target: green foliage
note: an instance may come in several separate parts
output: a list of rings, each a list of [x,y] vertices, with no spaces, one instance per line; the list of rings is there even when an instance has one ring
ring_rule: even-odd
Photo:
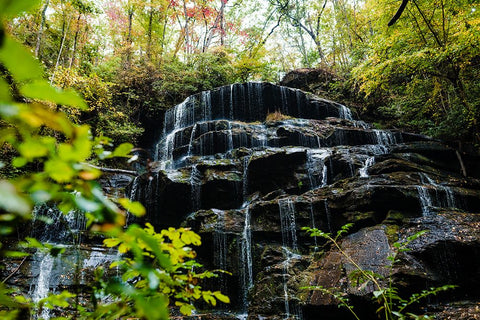
[[[157,234],[149,224],[145,229],[133,226],[123,230],[125,212],[117,203],[134,214],[141,215],[146,211],[140,204],[126,199],[113,200],[106,197],[96,180],[102,173],[86,162],[97,159],[103,160],[115,157],[129,157],[133,144],[123,143],[112,150],[111,139],[103,137],[92,138],[90,126],[83,124],[76,124],[72,121],[85,122],[82,116],[90,112],[104,113],[110,106],[109,85],[94,75],[84,78],[66,69],[58,68],[57,81],[69,89],[63,90],[51,86],[44,77],[42,66],[27,50],[0,29],[0,146],[13,150],[14,156],[1,165],[22,168],[32,165],[39,170],[29,169],[19,173],[15,179],[0,179],[0,256],[13,258],[24,257],[29,253],[21,251],[9,251],[3,247],[4,240],[13,234],[16,228],[29,220],[33,206],[48,201],[56,204],[61,211],[66,213],[73,209],[82,210],[88,219],[87,226],[92,230],[106,232],[114,238],[106,239],[106,245],[117,248],[125,256],[115,264],[123,270],[122,281],[104,280],[102,269],[96,270],[96,285],[93,289],[93,306],[79,306],[76,295],[66,291],[46,297],[35,306],[29,299],[0,284],[0,315],[3,319],[26,318],[34,306],[38,313],[44,308],[69,310],[75,309],[72,317],[78,319],[117,319],[122,316],[137,317],[148,319],[169,319],[169,303],[175,304],[187,315],[194,309],[192,301],[202,299],[213,306],[219,301],[228,303],[230,299],[219,292],[202,290],[199,281],[216,275],[208,271],[196,272],[194,268],[202,267],[194,261],[195,253],[189,246],[200,245],[200,236],[187,229],[169,229]],[[0,0],[0,20],[30,8],[36,2],[27,0],[8,1]],[[23,243],[25,250],[32,249],[44,251],[53,256],[59,256],[65,249],[48,243],[44,244],[33,238],[27,238]],[[115,298],[111,304],[100,299],[108,294]],[[74,92],[71,87],[79,89],[89,104]]]
[[[325,239],[339,251],[355,269],[348,274],[349,280],[358,286],[362,286],[371,283],[375,289],[372,293],[372,300],[378,303],[381,306],[376,310],[377,314],[387,320],[422,319],[429,319],[427,315],[418,316],[405,310],[423,299],[441,292],[457,287],[453,285],[445,285],[438,287],[433,287],[411,295],[409,298],[405,299],[398,295],[398,289],[393,282],[392,274],[394,265],[397,261],[398,254],[410,251],[408,247],[411,242],[425,235],[429,231],[425,230],[416,233],[408,237],[403,241],[398,241],[393,244],[394,251],[388,258],[392,263],[387,266],[390,270],[388,278],[363,268],[349,255],[343,250],[339,241],[340,237],[347,234],[354,224],[348,224],[343,226],[334,236],[330,233],[326,233],[318,229],[306,227],[302,228],[312,237],[319,237]],[[356,319],[360,320],[359,316],[355,313],[354,308],[350,303],[347,296],[337,288],[327,288],[320,286],[312,286],[302,288],[308,290],[318,290],[335,298],[339,302],[339,307],[346,307]]]
[[[478,53],[475,48],[479,45],[480,16],[475,4],[465,1],[411,1],[399,21],[392,28],[386,28],[385,21],[392,17],[397,4],[386,1],[371,2],[368,6],[378,22],[373,27],[375,31],[366,51],[366,59],[353,69],[353,76],[360,88],[370,99],[375,98],[398,118],[400,124],[408,129],[447,139],[456,140],[460,139],[479,142],[478,131],[479,106],[478,92],[480,84],[474,74],[478,74]]]
[[[203,266],[193,260],[196,255],[191,246],[199,246],[201,242],[200,237],[192,231],[184,228],[176,229],[172,228],[156,233],[151,225],[147,224],[144,230],[134,225],[129,227],[126,231],[104,241],[107,247],[118,247],[119,252],[124,254],[124,258],[111,264],[111,268],[119,267],[122,273],[121,281],[99,282],[97,297],[101,292],[101,296],[112,295],[118,297],[118,304],[128,304],[123,310],[124,315],[142,315],[149,319],[168,319],[168,313],[152,313],[151,303],[155,301],[166,308],[169,303],[178,307],[183,314],[190,315],[195,309],[193,302],[201,299],[213,306],[217,305],[217,300],[229,304],[229,298],[218,291],[204,291],[200,285],[201,280],[217,276],[210,271],[195,272]]]

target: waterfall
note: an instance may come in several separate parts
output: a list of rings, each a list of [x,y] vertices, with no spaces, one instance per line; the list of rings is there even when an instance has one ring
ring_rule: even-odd
[[[352,121],[353,119],[352,113],[350,109],[343,105],[340,105],[339,113],[339,117],[343,119],[350,120]]]
[[[282,242],[282,248],[285,258],[283,265],[283,283],[285,306],[285,319],[289,319],[291,315],[291,310],[290,305],[291,303],[288,292],[289,268],[292,259],[299,258],[299,254],[294,253],[298,251],[298,246],[295,217],[296,212],[294,203],[291,199],[287,198],[278,200],[281,226]],[[294,316],[299,320],[301,317],[301,313],[299,308],[295,308]]]
[[[227,270],[227,239],[225,231],[225,214],[222,210],[212,209],[212,211],[216,214],[217,218],[215,229],[213,236],[214,248],[214,263],[217,268],[221,270]],[[220,284],[220,288],[222,292],[227,292],[227,285],[226,280],[224,274],[220,274],[219,277]]]
[[[189,142],[187,154],[187,156],[189,159],[192,155],[192,151],[193,141],[194,141],[197,128],[197,123],[195,123],[192,128],[190,137]]]
[[[54,257],[51,256],[49,252],[38,252],[35,254],[41,261],[39,267],[39,272],[36,283],[35,288],[31,297],[34,303],[38,303],[42,299],[47,297],[50,290],[50,279],[51,279],[54,262]],[[46,308],[43,308],[41,313],[36,317],[46,320],[50,319],[50,309]]]
[[[433,214],[430,208],[434,207],[443,208],[458,208],[459,204],[453,191],[450,187],[438,184],[430,177],[426,173],[420,172],[419,175],[422,185],[416,186],[422,210],[422,215],[427,216]],[[432,192],[436,193],[434,197],[431,196]]]
[[[233,113],[234,107],[233,105],[234,101],[234,90],[235,86],[236,85],[232,84],[230,86],[230,97],[229,114],[229,118],[233,120],[234,118],[234,111]]]
[[[278,201],[280,217],[281,226],[282,240],[283,246],[292,248],[294,251],[298,251],[295,216],[296,212],[294,203],[291,199],[287,198],[285,199],[281,199]]]
[[[138,177],[135,177],[132,183],[132,186],[129,193],[129,200],[132,201],[133,201],[138,198],[138,197],[137,193],[140,179],[140,176],[136,176]],[[126,224],[127,226],[131,223],[134,218],[132,214],[128,211],[127,210],[126,217]]]
[[[210,120],[212,120],[212,109],[211,96],[211,92],[209,91],[204,91],[201,93],[201,97],[202,113],[202,118],[207,121]]]
[[[325,161],[331,154],[330,150],[324,149],[306,149],[306,167],[309,181],[311,189],[315,189],[319,187],[325,187],[327,184],[328,175],[327,168]]]
[[[226,150],[229,151],[233,150],[234,148],[233,137],[232,126],[230,121],[228,121],[227,138],[227,146]]]
[[[423,216],[428,216],[432,214],[431,210],[429,209],[433,206],[432,201],[432,199],[429,194],[428,188],[427,188],[423,186],[418,186],[415,188],[417,188],[419,199],[421,205],[422,213]]]
[[[375,156],[370,156],[369,158],[368,156],[364,164],[364,165],[359,171],[360,177],[364,178],[368,178],[369,177],[368,172],[368,168],[372,166],[375,162]]]
[[[365,160],[364,164],[362,168],[360,168],[359,173],[361,178],[367,178],[369,177],[368,170],[375,162],[375,157],[379,155],[386,154],[388,151],[388,147],[384,144],[379,144],[375,145],[368,145],[364,147],[367,148],[367,152],[372,154],[371,156],[367,156]],[[384,142],[388,141],[388,139],[384,140],[379,140]]]
[[[241,237],[240,248],[241,252],[241,256],[240,258],[242,267],[241,270],[241,277],[242,299],[242,312],[248,312],[248,292],[253,285],[253,264],[251,248],[251,233],[250,216],[250,212],[249,203],[244,203],[245,209],[245,219],[243,231]]]
[[[379,130],[375,129],[373,131],[375,135],[376,144],[386,146],[386,145],[390,145],[398,143],[397,139],[394,133],[390,132],[391,131]]]
[[[326,100],[317,100],[308,98],[302,91],[265,83],[254,83],[250,82],[243,84],[234,84],[209,91],[204,91],[196,95],[187,98],[181,103],[166,111],[164,120],[162,137],[155,147],[155,160],[161,162],[160,169],[174,169],[183,163],[176,160],[179,156],[192,156],[192,142],[198,132],[197,123],[214,121],[223,119],[231,121],[235,120],[247,122],[264,121],[268,113],[278,110],[287,115],[298,117],[304,115],[311,119],[323,120],[327,117],[338,116],[351,120],[353,115],[348,108]],[[221,151],[212,144],[213,136],[198,134],[201,154],[212,154],[220,152],[226,152],[234,147],[232,133],[228,131],[226,150]],[[238,145],[247,147],[258,146],[263,147],[267,146],[267,129],[263,127],[255,139],[251,138],[250,145],[246,142]],[[305,135],[303,145],[316,148],[320,147],[320,140],[318,136],[314,135]],[[231,123],[228,130],[232,130]],[[253,131],[258,131],[254,126]]]
[[[430,177],[426,174],[424,173],[420,173],[420,178],[422,183],[426,183],[425,182],[426,179],[427,183],[436,188],[434,189],[436,190],[440,189],[441,190],[445,193],[445,197],[444,198],[442,194],[439,198],[437,190],[436,192],[436,204],[441,207],[456,208],[458,207],[454,192],[453,192],[452,188],[437,183]],[[446,202],[441,200],[446,199]]]

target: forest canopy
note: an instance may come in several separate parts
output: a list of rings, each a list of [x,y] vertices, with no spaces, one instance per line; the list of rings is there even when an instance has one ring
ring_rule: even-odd
[[[192,93],[231,83],[250,80],[278,81],[284,73],[296,68],[320,68],[336,74],[339,81],[330,83],[330,94],[342,102],[353,104],[361,115],[372,118],[378,124],[402,128],[454,141],[478,143],[479,90],[479,14],[478,1],[469,0],[397,1],[324,0],[318,1],[294,0],[123,0],[117,1],[69,0],[43,0],[22,15],[5,23],[6,31],[28,47],[43,64],[51,83],[60,88],[75,88],[89,105],[88,110],[69,112],[74,122],[90,124],[96,135],[104,134],[113,138],[116,142],[139,141],[143,125]],[[397,17],[396,24],[387,26],[393,17]]]

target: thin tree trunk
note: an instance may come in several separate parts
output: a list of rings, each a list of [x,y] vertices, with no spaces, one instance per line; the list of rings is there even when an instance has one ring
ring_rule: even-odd
[[[52,76],[50,80],[50,84],[52,84],[54,82],[55,74],[58,68],[60,60],[63,50],[66,38],[66,36],[68,32],[70,21],[68,20],[67,22],[66,17],[63,24],[62,33],[62,38],[59,50],[57,57],[55,66],[53,71]]]
[[[133,43],[132,36],[132,26],[133,20],[134,10],[133,6],[130,6],[128,10],[128,22],[127,41],[127,47],[128,45],[127,52],[126,60],[127,62],[127,66],[130,66],[131,61],[132,43]]]
[[[80,31],[80,27],[81,13],[79,13],[77,20],[75,36],[74,37],[74,41],[71,58],[70,59],[69,67],[70,69],[73,65],[75,61],[76,52],[77,48],[78,39]]]
[[[187,58],[188,61],[189,48],[190,44],[189,34],[189,30],[188,19],[189,19],[187,10],[186,1],[184,0],[183,3],[184,14],[185,20],[184,30],[185,42],[185,50]]]
[[[43,33],[45,25],[46,19],[46,12],[48,8],[50,0],[46,0],[45,4],[42,10],[41,18],[41,22],[40,27],[38,31],[37,36],[35,50],[35,57],[39,57],[40,50],[41,48]]]
[[[153,14],[154,8],[153,10],[152,0],[150,2],[150,7],[149,18],[147,34],[147,48],[146,52],[147,58],[150,62],[151,59],[152,39],[153,18]]]
[[[225,9],[226,1],[220,0],[221,2],[220,13],[220,30],[221,36],[220,40],[221,46],[224,46],[225,40],[225,36],[224,19],[224,13]]]

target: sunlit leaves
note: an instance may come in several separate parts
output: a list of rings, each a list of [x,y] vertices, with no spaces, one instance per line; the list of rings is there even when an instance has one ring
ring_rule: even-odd
[[[119,202],[127,211],[136,216],[142,216],[146,213],[145,208],[141,203],[132,201],[129,199],[125,198],[122,198],[118,199]]]
[[[218,301],[229,303],[230,299],[219,291],[205,291],[200,285],[200,280],[217,276],[216,274],[208,271],[196,273],[194,267],[202,267],[193,260],[195,253],[188,245],[199,245],[201,241],[199,236],[191,230],[183,228],[170,228],[157,233],[151,224],[147,223],[144,229],[134,225],[129,227],[126,231],[103,241],[107,247],[117,247],[120,253],[127,254],[120,260],[112,263],[110,267],[118,267],[123,271],[122,279],[125,283],[135,279],[135,285],[130,289],[131,293],[123,294],[135,301],[135,309],[149,319],[157,319],[158,313],[147,313],[144,309],[144,301],[156,300],[160,303],[163,299],[172,299],[182,314],[189,315],[195,309],[191,302],[201,299],[215,307]],[[121,203],[129,205],[125,198]]]

